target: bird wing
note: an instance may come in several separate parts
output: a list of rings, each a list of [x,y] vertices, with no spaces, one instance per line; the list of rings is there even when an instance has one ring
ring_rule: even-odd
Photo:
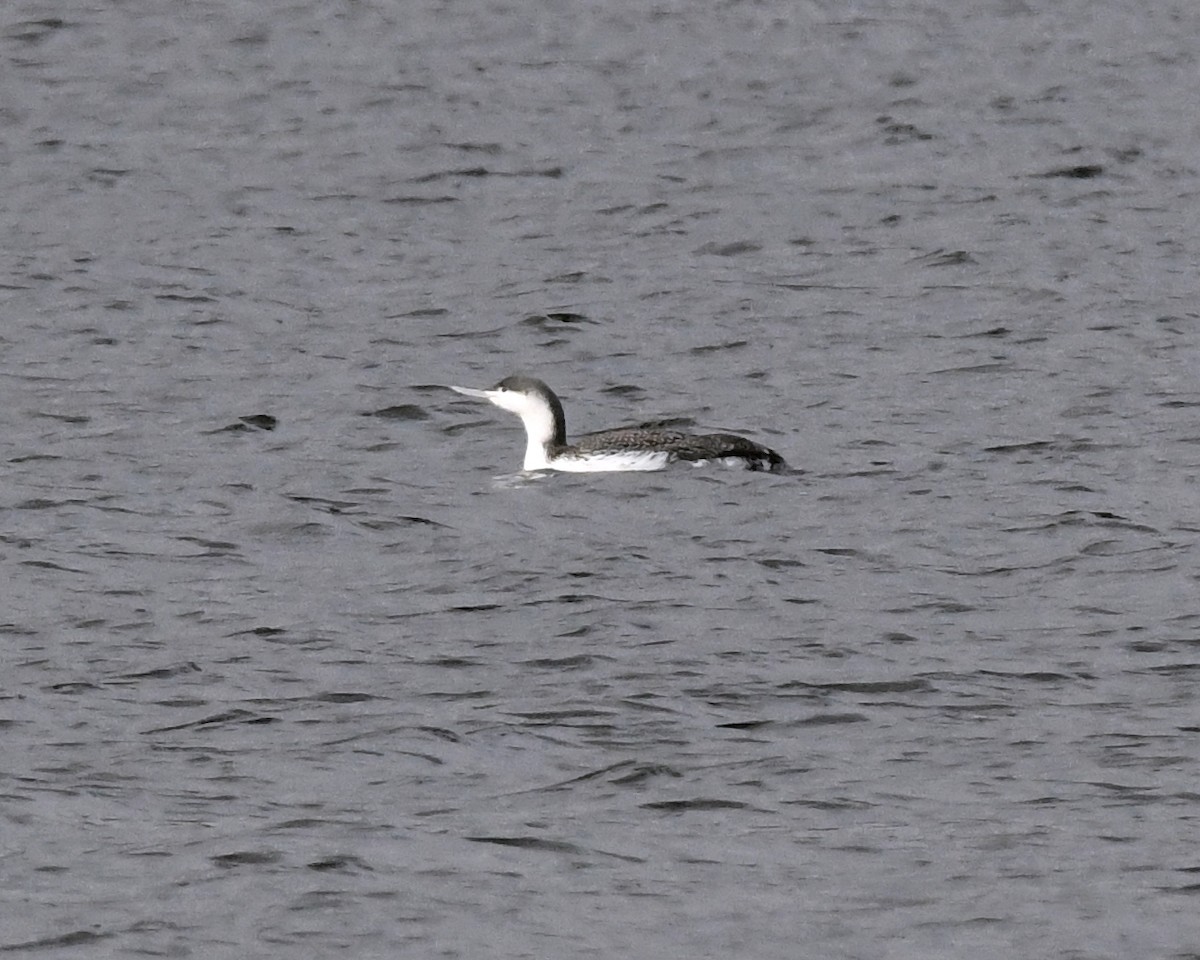
[[[690,435],[679,431],[639,427],[628,427],[604,430],[580,436],[572,445],[582,453],[593,453],[626,450],[663,450],[671,452],[690,439],[695,439]]]
[[[783,458],[770,448],[741,436],[727,433],[693,434],[675,430],[646,427],[631,427],[606,430],[581,436],[572,447],[581,454],[644,450],[664,451],[677,459],[687,461],[716,460],[727,458],[741,459],[752,469],[778,470],[787,467]]]

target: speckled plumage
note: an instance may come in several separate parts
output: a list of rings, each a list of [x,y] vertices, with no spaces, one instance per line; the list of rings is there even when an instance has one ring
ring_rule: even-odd
[[[663,450],[676,459],[687,461],[714,460],[728,458],[745,459],[750,469],[777,469],[784,465],[783,458],[769,448],[741,436],[726,433],[694,434],[678,431],[639,427],[610,429],[580,436],[574,444],[564,445],[563,450],[573,450],[580,453],[605,452],[623,450]]]

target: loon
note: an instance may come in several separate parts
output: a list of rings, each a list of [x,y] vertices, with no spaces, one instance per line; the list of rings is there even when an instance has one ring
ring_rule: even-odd
[[[489,390],[454,386],[449,388],[467,396],[485,399],[521,418],[526,429],[527,443],[523,465],[525,471],[555,470],[574,472],[640,471],[658,470],[677,460],[699,462],[715,460],[736,461],[750,470],[777,471],[786,469],[786,463],[779,454],[767,447],[737,435],[722,433],[696,435],[649,425],[612,429],[584,435],[573,444],[567,444],[564,409],[556,394],[542,381],[524,376],[509,376]]]

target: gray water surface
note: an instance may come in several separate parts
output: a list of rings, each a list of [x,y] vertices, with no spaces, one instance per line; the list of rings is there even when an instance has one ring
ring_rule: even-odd
[[[883,958],[1194,958],[1200,954],[1200,724],[1197,269],[1199,7],[1181,1],[635,3],[190,3],[186,6],[14,0],[0,12],[1,410],[5,440],[0,520],[0,953],[46,957]],[[440,385],[487,386],[515,371],[541,377],[561,392],[573,432],[660,418],[753,435],[800,469],[784,476],[682,466],[656,474],[520,476],[520,422]]]

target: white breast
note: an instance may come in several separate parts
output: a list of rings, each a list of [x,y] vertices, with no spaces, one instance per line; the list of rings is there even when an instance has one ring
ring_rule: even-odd
[[[553,460],[534,467],[530,466],[527,459],[525,469],[550,469],[569,472],[651,471],[662,469],[670,462],[671,456],[667,451],[644,450],[606,452],[582,455],[561,455]]]

